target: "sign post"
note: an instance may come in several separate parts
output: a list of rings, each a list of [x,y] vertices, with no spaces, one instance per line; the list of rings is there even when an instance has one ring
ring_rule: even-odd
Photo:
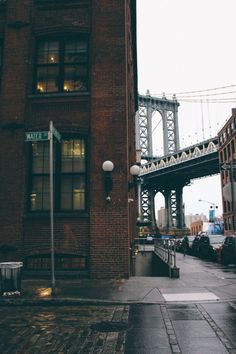
[[[50,120],[49,131],[33,132],[25,132],[25,142],[38,141],[49,141],[49,153],[50,175],[50,223],[51,245],[51,295],[55,295],[56,291],[55,284],[55,261],[54,238],[54,189],[53,166],[53,140],[54,136],[60,143],[61,139],[61,135],[53,125],[54,124]]]
[[[56,291],[55,286],[55,259],[54,254],[55,256],[54,245],[54,192],[53,187],[54,189],[53,176],[53,123],[54,122],[50,121],[49,132],[49,144],[50,168],[50,221],[51,241],[51,295],[55,295]]]
[[[49,131],[50,153],[50,219],[51,241],[51,294],[54,295],[56,294],[55,279],[55,259],[54,238],[54,185],[53,166],[53,141],[54,135],[59,142],[61,141],[61,136],[60,134],[53,125],[53,121],[50,121]]]

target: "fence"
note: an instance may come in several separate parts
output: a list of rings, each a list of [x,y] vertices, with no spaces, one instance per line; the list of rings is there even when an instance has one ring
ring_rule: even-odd
[[[168,265],[169,269],[169,276],[172,277],[179,277],[179,270],[176,266],[176,240],[174,239],[156,239],[155,242],[154,247],[154,251],[159,258],[165,263]]]

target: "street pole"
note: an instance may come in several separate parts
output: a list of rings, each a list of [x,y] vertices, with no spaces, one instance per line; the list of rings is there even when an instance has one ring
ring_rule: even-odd
[[[141,218],[142,213],[142,209],[141,194],[141,179],[139,176],[138,178],[137,190],[138,198],[138,218]]]
[[[53,187],[54,189],[53,182],[53,123],[54,122],[50,121],[49,135],[50,147],[50,221],[51,241],[51,295],[55,295],[56,292],[55,287],[55,267],[54,246],[54,192]]]

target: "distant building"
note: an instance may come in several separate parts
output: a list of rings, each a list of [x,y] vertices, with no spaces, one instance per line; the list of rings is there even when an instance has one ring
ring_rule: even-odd
[[[224,232],[222,220],[219,218],[218,218],[213,221],[215,222],[211,222],[199,220],[194,222],[190,225],[190,231],[191,235],[196,235],[200,232],[205,232],[210,235],[223,235]]]
[[[201,221],[204,222],[208,221],[208,220],[205,214],[201,213],[202,214],[190,214],[185,216],[185,221],[186,227],[190,228],[191,224],[193,224],[193,223]]]
[[[158,211],[158,215],[157,226],[160,228],[164,228],[166,225],[167,218],[166,217],[166,209],[163,207],[161,207]]]

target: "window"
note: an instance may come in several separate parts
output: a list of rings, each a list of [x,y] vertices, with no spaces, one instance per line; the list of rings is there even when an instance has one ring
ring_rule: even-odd
[[[227,147],[227,158],[230,159],[231,153],[230,148],[230,144],[228,144]]]
[[[234,131],[234,122],[231,122],[231,127],[230,125],[231,129],[231,133],[235,132]]]
[[[83,256],[74,255],[66,254],[55,254],[55,269],[58,270],[69,270],[73,269],[78,270],[86,270],[88,269],[88,265],[87,258]],[[28,270],[50,270],[51,268],[51,255],[49,254],[44,254],[40,255],[35,255],[26,257],[24,261],[25,268]]]
[[[224,152],[220,151],[220,162],[223,162],[223,153]]]
[[[36,60],[35,89],[36,93],[42,94],[45,93],[56,93],[84,92],[88,91],[88,40],[86,36],[80,36],[78,37],[65,37],[48,39],[39,41],[37,47]]]
[[[231,140],[231,149],[233,155],[235,153],[235,149],[234,140]],[[233,157],[234,159],[234,156]]]
[[[74,139],[65,139],[58,143],[55,144],[54,153],[54,193],[55,211],[81,211],[86,209],[86,167],[85,140],[80,138],[76,138]],[[46,211],[50,209],[50,195],[49,154],[49,142],[33,142],[32,147],[31,188],[29,198],[29,207],[31,211]]]
[[[223,151],[224,153],[224,161],[228,160],[227,159],[227,152],[225,147]]]

